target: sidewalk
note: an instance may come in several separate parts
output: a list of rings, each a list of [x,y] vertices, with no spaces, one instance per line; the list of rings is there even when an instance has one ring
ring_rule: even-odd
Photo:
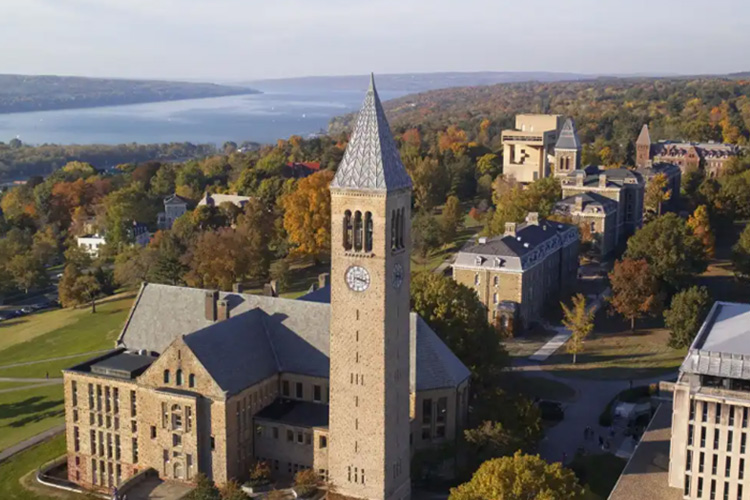
[[[553,328],[557,333],[535,353],[529,357],[529,360],[537,362],[541,362],[545,361],[561,347],[565,344],[572,334],[566,327],[560,325]],[[609,287],[597,296],[590,307],[593,312],[596,312],[602,305],[605,297],[609,295],[611,291]]]
[[[39,443],[55,436],[65,431],[65,424],[61,424],[43,432],[5,449],[0,452],[0,463],[1,463],[18,453],[23,451]]]

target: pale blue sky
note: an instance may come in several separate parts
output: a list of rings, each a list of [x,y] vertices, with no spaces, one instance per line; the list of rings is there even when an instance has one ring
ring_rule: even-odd
[[[556,71],[590,73],[720,73],[750,70],[750,0],[733,0],[281,0],[0,0],[0,73],[14,73],[217,80],[242,80],[291,76],[448,71]]]

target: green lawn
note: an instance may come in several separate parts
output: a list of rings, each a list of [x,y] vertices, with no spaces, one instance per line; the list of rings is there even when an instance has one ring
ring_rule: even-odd
[[[28,385],[30,385],[30,383],[28,382],[21,381],[17,382],[0,382],[0,390],[4,390],[9,389],[16,388]],[[2,376],[1,374],[0,377]]]
[[[537,398],[565,402],[573,401],[576,397],[576,393],[574,389],[563,382],[534,376],[519,375],[514,377],[514,389],[533,399]]]
[[[457,233],[456,238],[435,251],[429,253],[425,259],[415,254],[411,255],[411,272],[432,271],[442,264],[445,260],[451,257],[461,249],[466,242],[481,230],[481,224],[470,217],[466,216],[464,221],[463,228]]]
[[[41,360],[49,358],[111,348],[123,325],[132,304],[134,295],[132,293],[106,299],[97,307],[97,312],[93,315],[88,308],[76,310],[72,309],[56,310],[30,315],[0,324],[0,366],[27,361]]]
[[[62,385],[57,384],[47,386],[0,393],[0,449],[4,449],[23,440],[42,432],[56,425],[63,423],[64,410]]]
[[[586,500],[602,500],[607,499],[626,464],[626,461],[611,454],[598,454],[594,455],[590,455],[576,456],[569,467],[574,470],[580,481],[586,488],[585,497]]]
[[[62,377],[61,371],[96,356],[91,354],[87,354],[82,356],[62,360],[50,361],[43,361],[27,365],[5,368],[0,367],[0,377],[25,378],[45,378],[47,374],[51,378],[58,378]],[[110,343],[107,347],[112,347]]]
[[[4,500],[85,500],[86,497],[77,494],[69,493],[59,490],[50,490],[35,483],[32,490],[25,487],[31,484],[31,476],[23,478],[36,470],[39,466],[60,456],[65,453],[65,437],[61,435],[33,447],[17,455],[0,465],[0,497]]]

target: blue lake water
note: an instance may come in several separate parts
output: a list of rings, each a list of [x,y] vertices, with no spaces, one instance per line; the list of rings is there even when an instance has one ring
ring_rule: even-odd
[[[15,137],[29,144],[53,143],[58,144],[99,144],[184,142],[221,144],[229,140],[239,143],[246,140],[266,143],[295,134],[305,136],[326,130],[330,118],[358,109],[364,98],[364,92],[311,90],[268,92],[260,94],[91,108],[6,114],[0,114],[0,141],[6,142]],[[406,91],[379,91],[382,100],[406,95]]]

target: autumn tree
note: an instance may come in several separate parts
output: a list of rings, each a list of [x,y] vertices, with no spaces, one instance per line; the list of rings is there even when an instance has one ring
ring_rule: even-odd
[[[568,307],[565,303],[561,302],[561,306],[563,311],[563,325],[570,330],[571,334],[570,338],[567,343],[567,351],[573,355],[573,364],[575,364],[577,359],[577,354],[583,350],[584,342],[593,329],[594,325],[593,323],[595,312],[587,307],[585,295],[578,293],[572,299],[572,307]]]
[[[440,220],[440,224],[442,233],[442,240],[445,242],[449,242],[453,241],[462,224],[463,217],[463,213],[461,209],[459,199],[455,196],[449,196],[443,208]]]
[[[669,308],[664,311],[665,325],[670,331],[669,345],[674,348],[680,348],[689,346],[700,328],[712,304],[708,290],[704,287],[693,286],[678,293],[673,297]]]
[[[609,301],[613,309],[630,321],[631,331],[635,329],[635,321],[643,316],[656,314],[661,306],[661,297],[659,289],[659,282],[650,269],[648,263],[645,259],[635,260],[626,258],[615,262],[614,269],[610,272],[609,277],[612,293]]]
[[[48,280],[43,262],[31,252],[27,252],[14,255],[7,264],[7,268],[17,286],[28,294],[29,290],[33,288],[45,285]]]
[[[224,290],[231,290],[234,283],[243,278],[247,273],[250,266],[251,257],[247,251],[244,239],[240,233],[232,228],[223,228],[215,230],[202,232],[196,241],[189,264],[190,269],[183,279],[191,286],[206,288],[218,288]]]
[[[89,273],[78,277],[73,286],[73,293],[78,303],[89,303],[91,306],[91,312],[96,314],[96,299],[101,291],[101,285],[97,278]]]
[[[647,184],[644,196],[644,203],[645,207],[653,212],[658,216],[660,216],[662,212],[662,207],[664,203],[671,199],[672,194],[671,189],[668,189],[668,177],[663,173],[659,173],[652,178]]]
[[[732,248],[732,258],[735,274],[739,277],[746,279],[750,278],[750,224],[747,224],[741,233],[737,242]]]
[[[195,478],[196,486],[183,498],[186,500],[222,500],[220,491],[216,486],[213,480],[209,478],[203,473],[198,473]]]
[[[439,247],[441,242],[441,225],[437,218],[430,213],[418,212],[412,220],[411,233],[413,250],[423,259],[431,252]]]
[[[277,289],[278,292],[286,291],[289,288],[291,280],[291,276],[289,263],[287,259],[279,259],[271,264],[270,269],[270,277],[276,281]]]
[[[438,132],[438,147],[440,152],[442,153],[449,150],[458,155],[464,153],[468,145],[467,136],[466,132],[454,125],[449,125],[445,131]]]
[[[444,167],[435,159],[426,157],[416,159],[413,163],[408,161],[405,165],[413,183],[413,194],[415,206],[419,211],[427,211],[431,209],[443,199],[447,190],[448,179]]]
[[[636,260],[645,259],[654,275],[662,282],[673,290],[680,288],[693,276],[704,271],[707,265],[704,246],[692,233],[684,220],[674,213],[668,213],[655,219],[644,226],[628,239],[625,257]]]
[[[326,255],[330,251],[331,237],[330,231],[331,225],[331,200],[329,186],[334,174],[329,171],[321,171],[299,181],[294,191],[283,197],[281,202],[284,210],[284,228],[288,234],[290,242],[294,245],[293,254],[311,257],[317,261],[322,255]]]
[[[706,205],[700,205],[695,210],[691,216],[687,219],[687,226],[695,237],[702,243],[705,250],[706,259],[710,259],[714,256],[715,248],[715,237],[712,230],[708,211]]]
[[[500,175],[493,184],[493,201],[495,205],[494,215],[489,219],[485,232],[490,235],[504,234],[506,222],[523,222],[529,212],[537,212],[542,217],[548,217],[552,212],[555,203],[560,199],[561,191],[559,180],[548,178],[538,180],[524,187],[513,180]]]
[[[493,459],[482,464],[470,481],[450,490],[449,500],[488,500],[492,499],[517,500],[539,499],[544,500],[577,500],[583,498],[584,491],[573,472],[558,463],[549,464],[537,455],[525,455],[519,451],[512,456]]]
[[[433,273],[419,273],[413,276],[411,286],[411,309],[421,316],[456,355],[472,372],[475,378],[477,391],[484,387],[494,387],[503,368],[507,363],[507,354],[501,344],[499,337],[487,320],[487,311],[473,290],[447,277]]]

